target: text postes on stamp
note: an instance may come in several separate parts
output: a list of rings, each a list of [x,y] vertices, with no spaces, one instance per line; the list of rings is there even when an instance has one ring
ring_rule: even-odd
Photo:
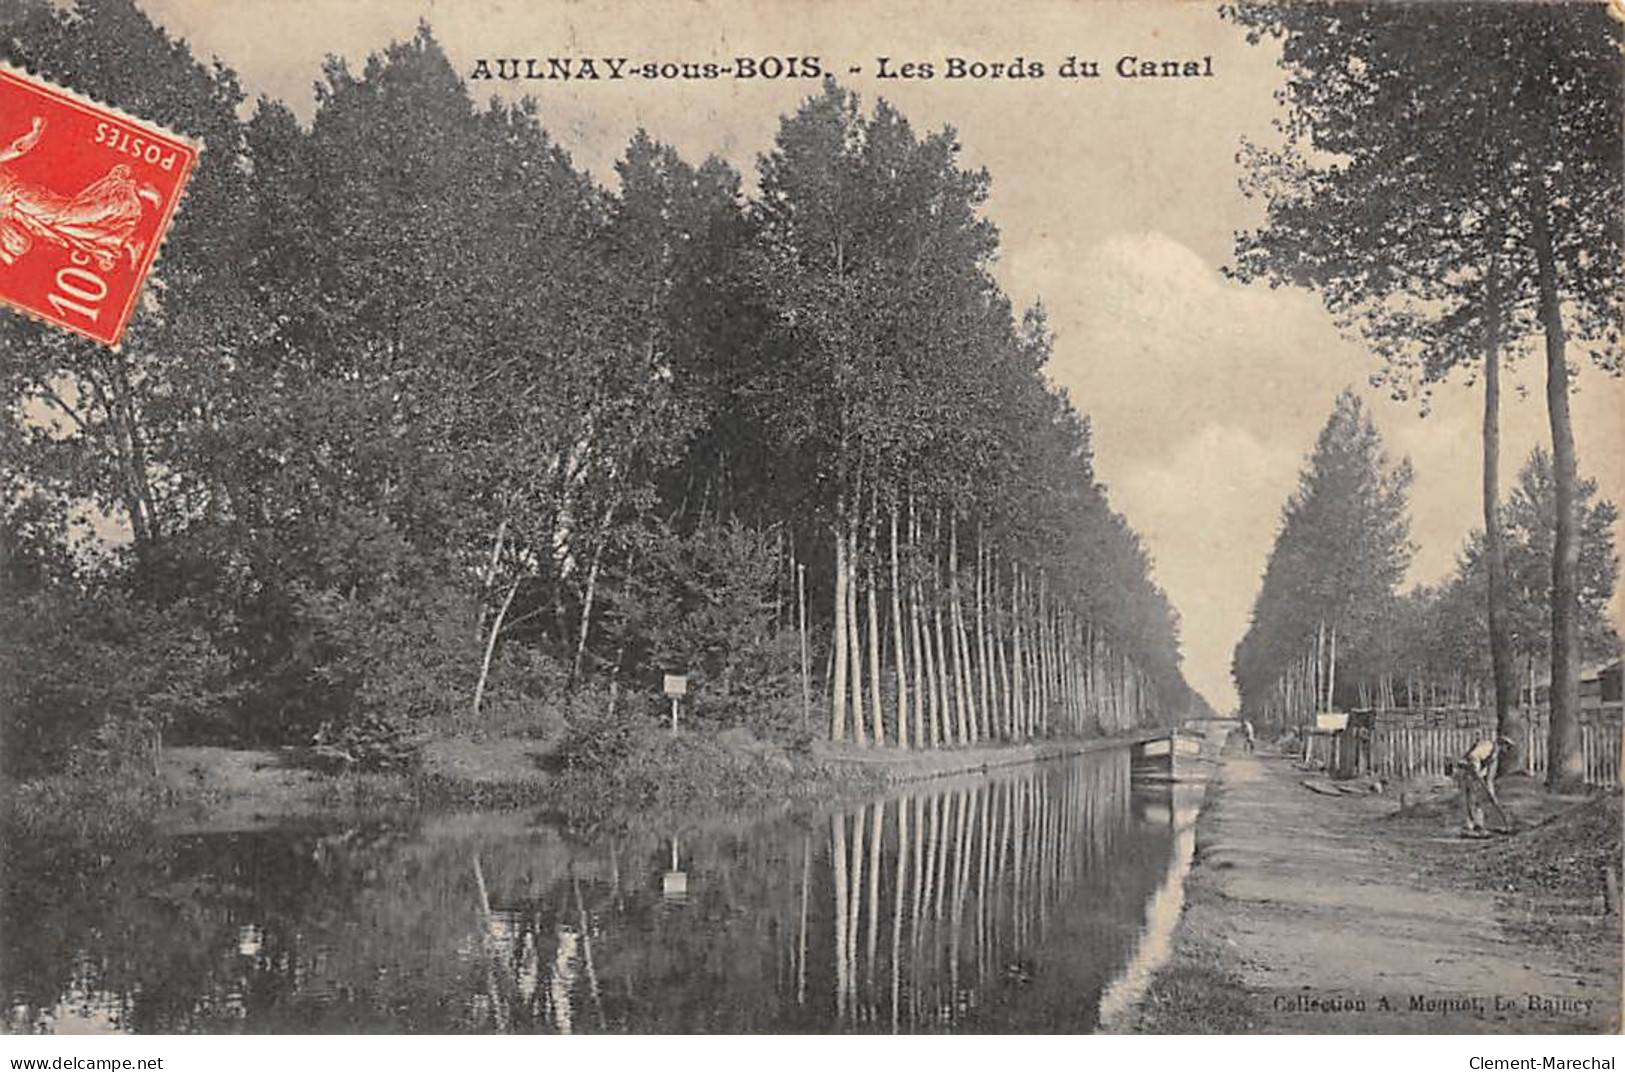
[[[200,144],[12,69],[0,66],[0,301],[36,318],[111,346],[118,345],[198,158]]]

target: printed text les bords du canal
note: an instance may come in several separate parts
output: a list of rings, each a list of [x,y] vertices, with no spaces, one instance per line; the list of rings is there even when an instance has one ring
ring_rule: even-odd
[[[828,75],[872,78],[883,81],[1030,82],[1049,79],[1079,82],[1101,79],[1149,81],[1216,77],[1212,56],[1154,56],[1126,53],[1100,59],[1071,54],[1047,60],[1019,55],[1000,59],[964,56],[918,57],[877,56],[867,63],[838,64],[819,55],[759,55],[707,60],[653,59],[618,56],[481,57],[475,61],[469,76],[471,81],[567,81],[606,82],[635,80],[673,82],[722,80],[772,82],[788,80],[818,80]]]

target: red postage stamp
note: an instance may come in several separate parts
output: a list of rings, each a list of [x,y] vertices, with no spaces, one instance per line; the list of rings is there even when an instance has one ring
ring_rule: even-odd
[[[118,345],[199,156],[200,144],[0,65],[0,300],[31,316],[113,347]]]

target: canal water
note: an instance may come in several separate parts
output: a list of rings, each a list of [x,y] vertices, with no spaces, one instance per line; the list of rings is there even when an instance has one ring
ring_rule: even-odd
[[[1124,749],[914,786],[823,813],[773,816],[729,826],[570,834],[544,816],[522,813],[443,814],[361,823],[301,823],[270,830],[157,838],[110,857],[67,848],[9,863],[0,960],[8,1031],[242,1032],[1079,1032],[1121,1026],[1168,945],[1190,859],[1199,786],[1148,787],[1132,782]]]

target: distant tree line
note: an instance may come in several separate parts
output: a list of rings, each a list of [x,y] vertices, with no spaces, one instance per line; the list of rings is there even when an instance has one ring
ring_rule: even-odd
[[[663,672],[690,673],[698,721],[774,735],[913,747],[1119,729],[1199,703],[1180,674],[1177,615],[1151,577],[1150,557],[1094,479],[1087,422],[1041,374],[1052,344],[1040,308],[1016,315],[990,274],[998,233],[980,213],[990,177],[961,167],[952,130],[922,136],[883,101],[869,113],[832,81],[783,122],[752,197],[723,161],[694,165],[639,131],[616,166],[618,190],[597,186],[546,133],[534,103],[475,105],[427,28],[353,69],[329,60],[309,127],[272,99],[251,109],[228,67],[202,64],[125,0],[82,0],[71,8],[26,2],[0,43],[0,59],[206,141],[202,163],[121,351],[107,351],[14,317],[0,318],[0,368],[10,409],[0,434],[3,705],[8,766],[31,770],[160,738],[285,744],[446,723],[485,726],[553,708],[590,733],[612,734],[652,713]]]
[[[1273,727],[1302,726],[1321,710],[1394,709],[1485,704],[1493,686],[1483,530],[1468,535],[1452,575],[1439,584],[1399,589],[1415,548],[1409,541],[1408,491],[1412,475],[1408,461],[1392,462],[1357,396],[1345,391],[1339,398],[1285,507],[1247,632],[1234,654],[1233,671],[1245,713]],[[1555,488],[1550,454],[1537,447],[1521,471],[1519,482],[1501,510],[1510,582],[1506,609],[1521,688],[1510,699],[1515,709],[1534,709],[1551,646],[1550,583]],[[1620,641],[1606,614],[1619,574],[1611,530],[1618,513],[1613,503],[1595,498],[1596,482],[1582,479],[1578,488],[1580,525],[1580,649],[1591,659],[1618,657]]]

